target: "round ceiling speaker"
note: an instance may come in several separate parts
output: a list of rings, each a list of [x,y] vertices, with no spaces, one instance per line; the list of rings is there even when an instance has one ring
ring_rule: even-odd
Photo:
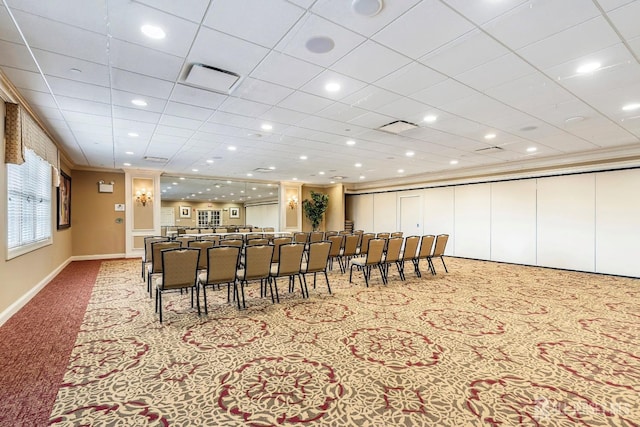
[[[307,40],[305,45],[308,50],[314,53],[326,53],[330,51],[334,48],[335,44],[333,40],[329,37],[325,36],[316,36]]]
[[[369,17],[374,16],[379,13],[383,5],[381,0],[352,0],[352,8],[355,13],[361,15]]]

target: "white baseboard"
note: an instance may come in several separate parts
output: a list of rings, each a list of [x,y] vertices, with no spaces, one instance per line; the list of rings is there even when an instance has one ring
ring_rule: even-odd
[[[12,304],[3,311],[0,315],[0,326],[4,324],[8,319],[16,313],[24,306],[42,289],[66,267],[73,259],[69,258],[54,270]]]
[[[125,254],[123,253],[117,253],[115,254],[103,254],[91,255],[73,256],[71,257],[71,261],[77,261],[98,260],[103,260],[121,258],[125,258]]]

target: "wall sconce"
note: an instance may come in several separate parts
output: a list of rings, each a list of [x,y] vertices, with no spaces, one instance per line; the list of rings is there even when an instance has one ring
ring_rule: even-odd
[[[298,200],[296,196],[290,196],[288,200],[288,204],[289,208],[293,210],[294,209],[296,208],[298,204]]]
[[[152,193],[144,188],[142,189],[137,191],[135,197],[136,202],[138,202],[142,204],[142,206],[146,206],[147,202],[150,202],[152,199]]]
[[[98,186],[99,193],[113,193],[113,185],[116,184],[112,181],[106,184],[104,180],[101,180],[97,182]]]

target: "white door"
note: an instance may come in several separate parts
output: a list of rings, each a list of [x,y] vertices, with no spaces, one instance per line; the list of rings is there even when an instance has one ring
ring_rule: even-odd
[[[400,225],[399,229],[403,232],[404,237],[415,235],[421,236],[423,228],[422,219],[422,197],[419,195],[414,195],[410,196],[399,196],[400,204],[400,211],[399,215],[400,221]]]

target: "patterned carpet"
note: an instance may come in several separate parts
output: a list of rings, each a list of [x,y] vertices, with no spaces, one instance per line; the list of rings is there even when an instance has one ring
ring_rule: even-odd
[[[335,426],[640,426],[640,280],[458,259],[447,259],[449,274],[427,275],[416,279],[412,271],[402,283],[394,268],[388,287],[375,275],[368,289],[358,272],[352,285],[337,269],[329,275],[334,295],[329,295],[322,279],[307,301],[302,299],[298,288],[294,294],[286,294],[286,281],[280,280],[281,304],[259,298],[259,284],[250,285],[246,310],[240,312],[226,301],[226,290],[209,292],[209,315],[198,318],[186,295],[172,294],[165,297],[165,323],[160,325],[139,273],[139,261],[104,261],[50,418],[51,425],[249,426],[312,425]]]

